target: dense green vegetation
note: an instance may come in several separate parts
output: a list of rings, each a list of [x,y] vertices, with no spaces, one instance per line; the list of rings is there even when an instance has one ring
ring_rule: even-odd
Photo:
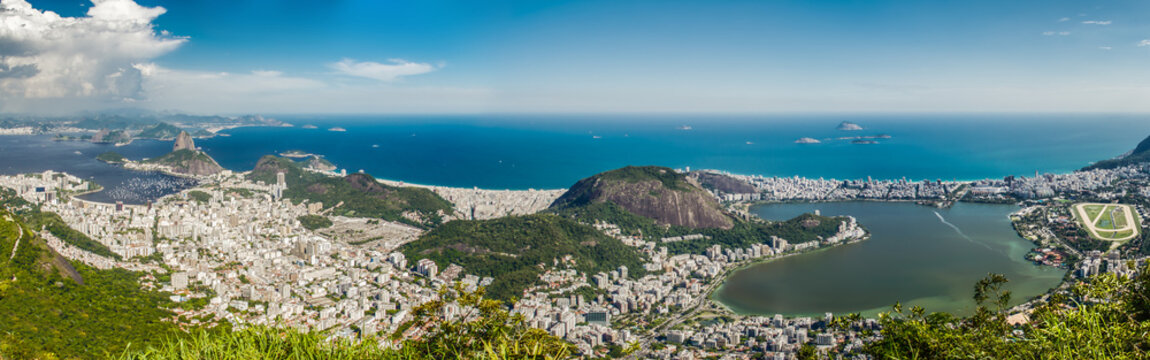
[[[586,223],[601,221],[617,225],[625,235],[639,236],[656,241],[662,238],[685,235],[700,234],[709,237],[704,239],[681,241],[663,244],[673,254],[691,253],[700,254],[708,247],[717,244],[727,247],[744,248],[754,244],[767,243],[772,236],[780,237],[791,243],[799,243],[813,241],[834,235],[843,219],[804,214],[788,221],[763,223],[757,222],[737,222],[732,229],[705,228],[695,229],[679,226],[669,226],[657,224],[654,220],[631,213],[610,202],[603,202],[580,207],[566,208],[553,211],[557,214]]]
[[[1086,282],[1076,284],[1065,294],[1059,293],[1037,306],[1025,324],[1013,325],[1007,322],[1005,305],[1009,300],[1010,292],[1000,289],[1007,279],[994,273],[976,285],[974,298],[980,305],[975,314],[966,318],[958,318],[946,313],[926,313],[924,309],[916,307],[907,311],[896,305],[893,311],[879,317],[882,325],[881,338],[865,347],[866,352],[880,359],[1145,359],[1150,357],[1150,268],[1144,267],[1136,277],[1129,279],[1109,274],[1094,276]]]
[[[140,290],[138,274],[122,270],[98,270],[79,264],[72,264],[53,252],[25,225],[20,224],[17,216],[0,209],[0,251],[6,255],[0,257],[0,359],[98,359],[130,349],[137,349],[177,333],[178,328],[172,323],[161,320],[173,316],[166,308],[170,306],[167,294]],[[16,247],[15,256],[8,258],[12,248]]]
[[[519,296],[525,288],[537,284],[544,267],[551,268],[557,259],[571,256],[570,266],[584,273],[592,274],[603,271],[607,272],[626,265],[632,278],[644,275],[643,259],[637,250],[603,234],[592,227],[552,214],[536,214],[485,220],[460,220],[449,222],[425,234],[417,241],[404,245],[401,249],[409,259],[430,258],[443,270],[450,264],[461,265],[468,274],[494,277],[494,281],[487,289],[493,298],[508,299]],[[560,263],[559,268],[567,266]]]
[[[172,166],[176,167],[185,166],[192,161],[204,161],[212,163],[215,163],[213,159],[204,153],[192,150],[182,149],[183,150],[174,151],[164,155],[146,160],[145,162]]]
[[[206,203],[213,199],[211,195],[203,191],[197,190],[192,190],[187,193],[188,198],[198,203]]]
[[[41,212],[39,207],[22,199],[12,189],[0,188],[0,206],[11,211],[30,228],[37,231],[42,228],[46,229],[52,234],[67,243],[87,251],[119,260],[121,257],[102,244],[92,239],[80,232],[67,226],[59,215],[51,212]]]
[[[303,227],[309,230],[314,230],[331,227],[333,225],[332,221],[328,218],[324,216],[318,215],[304,215],[297,218],[300,222]]]
[[[72,245],[95,254],[120,260],[122,258],[117,254],[113,253],[108,247],[92,239],[86,235],[68,226],[58,214],[50,212],[42,212],[38,210],[29,210],[19,213],[21,219],[34,229],[43,228],[47,229],[50,233],[65,242]]]
[[[119,260],[120,256],[114,253],[107,247],[84,234],[67,226],[63,219],[56,213],[40,211],[39,207],[29,203],[18,197],[12,189],[0,189],[0,205],[7,209],[11,209],[21,222],[26,223],[29,228],[34,230],[45,229],[64,242],[98,255],[109,257]]]
[[[1150,137],[1148,137],[1140,142],[1130,154],[1119,158],[1103,160],[1083,168],[1083,170],[1100,169],[1111,169],[1139,163],[1150,162]]]
[[[441,291],[441,299],[421,305],[414,312],[415,320],[401,326],[401,330],[413,328],[428,328],[429,332],[417,340],[404,340],[399,350],[379,347],[375,338],[368,336],[361,340],[350,340],[343,338],[329,339],[330,334],[318,332],[304,333],[294,329],[278,329],[261,326],[255,326],[232,332],[195,331],[190,336],[170,339],[141,351],[127,352],[117,358],[121,360],[270,360],[331,359],[336,360],[413,359],[561,359],[568,358],[574,351],[573,346],[541,330],[528,327],[521,315],[511,315],[499,301],[484,298],[482,291],[468,293],[457,287],[454,291]],[[445,321],[439,316],[447,303],[456,303],[474,311],[476,318]]]
[[[669,168],[656,166],[627,166],[622,168],[600,173],[597,177],[604,180],[613,181],[640,182],[654,179],[660,181],[664,187],[675,190],[689,191],[693,186],[686,181],[685,176]]]
[[[135,136],[139,138],[156,139],[171,139],[177,137],[182,130],[175,126],[164,122],[160,122],[150,127],[144,129]]]
[[[122,163],[128,160],[124,156],[118,153],[109,151],[111,152],[106,152],[98,155],[96,159],[103,162],[110,163]]]
[[[284,196],[296,203],[306,200],[312,202],[322,202],[325,208],[332,209],[330,214],[355,217],[381,218],[385,220],[404,223],[423,228],[433,227],[442,222],[442,214],[452,214],[453,205],[433,192],[422,188],[389,186],[380,183],[368,174],[352,174],[345,177],[333,177],[303,170],[301,165],[290,159],[268,155],[261,158],[255,169],[248,175],[251,180],[274,184],[277,172],[284,172],[288,189],[284,192]]]

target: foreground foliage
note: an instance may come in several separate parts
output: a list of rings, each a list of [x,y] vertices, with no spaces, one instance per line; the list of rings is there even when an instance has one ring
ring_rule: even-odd
[[[896,305],[893,311],[879,316],[882,326],[881,339],[868,345],[865,352],[882,359],[1150,359],[1150,272],[1145,265],[1136,277],[1129,279],[1107,274],[1096,275],[1087,282],[1074,285],[1065,294],[1059,293],[1037,306],[1025,324],[1013,325],[1007,321],[1006,306],[1011,294],[1001,288],[1007,280],[1000,275],[992,275],[976,285],[975,299],[980,305],[975,314],[967,318],[958,318],[945,313],[926,314],[922,308],[916,307],[907,311]]]
[[[399,337],[404,332],[427,331],[420,339],[403,341],[398,349],[381,346],[380,339],[369,336],[359,340],[346,339],[319,332],[306,333],[293,329],[279,329],[263,326],[255,326],[232,332],[201,330],[184,337],[174,337],[164,342],[141,351],[127,352],[119,356],[120,360],[223,360],[366,359],[562,359],[572,355],[573,346],[541,330],[529,328],[519,314],[511,315],[500,301],[483,298],[483,291],[467,292],[457,287],[453,290],[442,290],[440,300],[420,305],[415,312],[415,320],[404,325],[393,337]],[[449,319],[443,316],[446,304],[457,304],[466,310],[461,315]]]

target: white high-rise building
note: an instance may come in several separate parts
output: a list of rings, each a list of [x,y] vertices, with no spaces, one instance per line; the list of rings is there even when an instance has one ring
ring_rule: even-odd
[[[285,174],[282,172],[277,172],[276,176],[275,197],[278,200],[283,198],[283,192],[286,188]]]

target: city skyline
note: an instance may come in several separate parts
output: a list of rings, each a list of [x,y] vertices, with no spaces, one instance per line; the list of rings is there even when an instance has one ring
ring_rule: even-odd
[[[114,0],[78,2],[5,0],[0,2],[0,104],[7,113],[65,113],[133,108],[207,114],[276,113],[599,113],[948,112],[1147,112],[1150,74],[1143,65],[1150,54],[1150,25],[1138,16],[1150,5],[1130,1],[1082,2],[948,2],[924,4],[901,1],[865,2],[725,2],[701,4],[686,2],[506,2],[478,5],[461,2],[414,3],[349,1],[318,5],[270,2],[208,3]]]

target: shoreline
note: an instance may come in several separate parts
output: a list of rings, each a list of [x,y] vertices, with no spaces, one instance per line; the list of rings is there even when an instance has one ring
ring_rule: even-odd
[[[776,314],[771,314],[743,311],[733,308],[715,297],[726,285],[726,280],[736,272],[755,266],[769,263],[794,256],[813,254],[843,246],[860,243],[871,238],[869,230],[866,237],[862,239],[855,239],[827,247],[820,247],[816,249],[773,257],[765,257],[744,261],[726,270],[714,280],[720,283],[707,295],[708,301],[714,304],[715,308],[728,315],[741,317],[770,316]],[[1023,308],[1028,305],[1046,298],[1051,294],[1072,284],[1074,278],[1070,275],[1073,271],[1073,267],[1066,268],[1036,263],[1028,260],[1024,255],[1018,259],[1031,266],[1060,271],[1063,275],[1062,280],[1056,285],[1039,294],[1029,297],[1010,308],[1012,315],[1016,309]],[[801,201],[797,200],[777,201],[754,201],[738,202],[746,205],[748,210],[753,206],[762,205],[797,204],[829,203],[844,202],[885,202],[898,203],[915,202],[911,200],[854,199],[848,200],[823,200]],[[1014,225],[1011,217],[1020,212],[1022,208],[1005,215],[1011,223],[1011,228],[1018,237],[1029,244],[1032,250],[1039,248],[1039,244],[1023,236]],[[823,314],[789,314],[775,313],[787,318],[793,318],[819,316]],[[868,312],[877,311],[876,315],[884,311],[880,308],[841,313],[846,314],[857,313],[861,315]],[[1019,204],[993,204],[997,205],[1006,205],[1019,206]],[[781,221],[777,220],[762,219],[769,221]]]

